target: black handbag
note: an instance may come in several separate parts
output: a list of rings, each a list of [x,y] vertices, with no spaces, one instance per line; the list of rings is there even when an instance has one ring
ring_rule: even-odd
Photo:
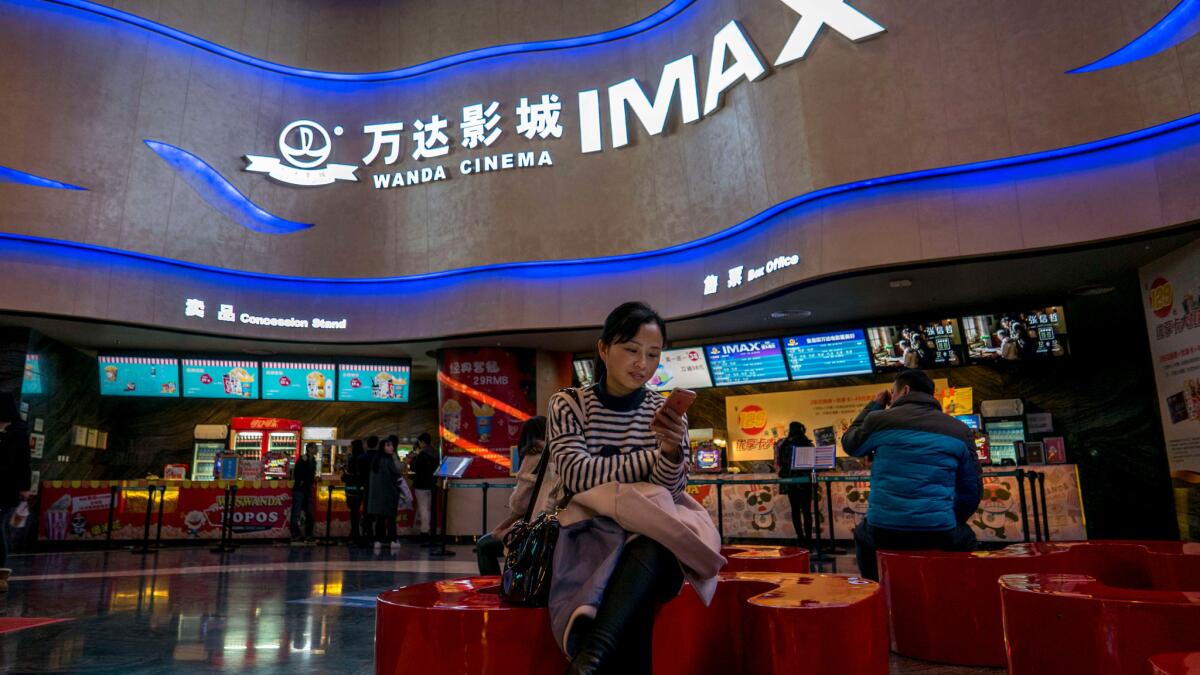
[[[558,515],[569,499],[565,500],[551,511],[544,512],[531,521],[544,480],[552,447],[548,446],[543,450],[538,466],[538,475],[524,517],[515,524],[503,540],[507,553],[501,580],[501,594],[508,602],[533,607],[545,607],[548,603],[551,583],[554,552],[559,533]],[[578,393],[572,389],[567,390],[581,411],[582,406]]]

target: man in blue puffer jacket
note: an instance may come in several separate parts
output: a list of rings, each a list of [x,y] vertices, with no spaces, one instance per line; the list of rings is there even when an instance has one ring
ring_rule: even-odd
[[[866,519],[855,528],[856,557],[862,577],[879,580],[875,552],[879,549],[906,550],[932,549],[969,550],[975,545],[974,535],[965,523],[977,508],[981,493],[981,481],[973,434],[966,425],[943,412],[935,396],[933,381],[921,370],[905,370],[897,375],[890,391],[882,391],[861,412],[842,438],[843,449],[855,457],[873,456],[870,499]]]

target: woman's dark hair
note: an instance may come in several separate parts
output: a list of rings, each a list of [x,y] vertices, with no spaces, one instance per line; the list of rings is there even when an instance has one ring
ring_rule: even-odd
[[[667,334],[665,322],[658,313],[643,302],[627,302],[614,309],[606,318],[600,340],[606,346],[627,342],[634,338],[643,325],[654,323],[659,328],[665,345]],[[595,361],[595,383],[604,383],[607,372],[603,361],[598,355]]]
[[[422,443],[426,445],[431,445],[431,438],[430,433],[424,432],[418,436],[417,440]]]
[[[378,436],[373,435],[368,437],[366,441],[366,446],[368,450],[375,450],[379,445],[379,440]]]
[[[399,450],[400,440],[398,435],[393,434],[388,436],[386,440],[392,443],[394,449]]]
[[[535,443],[546,438],[547,430],[547,418],[543,416],[535,416],[527,420],[521,428],[518,445],[519,456],[522,461],[528,456],[533,448]]]
[[[354,439],[351,444],[351,451],[352,455],[358,455],[364,452],[364,445],[361,439]]]
[[[790,423],[789,428],[788,438],[793,440],[803,438],[806,436],[806,426],[802,423],[798,421],[794,421]]]

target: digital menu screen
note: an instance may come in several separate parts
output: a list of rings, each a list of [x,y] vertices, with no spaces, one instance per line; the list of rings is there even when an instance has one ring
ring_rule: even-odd
[[[872,367],[863,330],[847,330],[838,332],[791,337],[784,339],[784,348],[792,379],[807,379],[871,373]]]
[[[714,386],[727,386],[743,384],[777,382],[789,380],[786,362],[779,341],[775,339],[762,340],[720,344],[706,347],[713,382]]]
[[[181,363],[183,372],[183,397],[188,398],[212,398],[257,399],[259,394],[259,367],[257,362],[252,361],[209,359],[183,359]]]
[[[927,368],[961,365],[965,360],[962,332],[954,318],[945,320],[921,322],[901,325],[870,328],[867,333],[872,362],[877,370],[898,370],[906,368]]]
[[[393,363],[368,365],[338,364],[338,401],[367,402],[391,402],[400,403],[409,401],[410,377],[411,363]]]
[[[661,392],[669,391],[676,388],[693,389],[712,387],[713,383],[705,357],[705,351],[703,347],[664,350],[661,354],[660,363],[655,374],[647,384],[650,389]]]
[[[147,357],[121,357],[100,355],[98,359],[99,371],[100,394],[106,396],[150,397],[179,397],[179,361],[173,358]]]
[[[1062,306],[1052,306],[1032,310],[965,317],[961,321],[970,361],[980,363],[985,362],[1035,360],[1063,356],[1068,353],[1067,324]]]
[[[21,389],[22,396],[29,395],[39,395],[44,393],[44,389],[40,355],[31,353],[27,353],[25,359],[24,371]]]
[[[262,399],[267,400],[291,400],[334,401],[335,397],[336,365],[332,363],[263,362],[261,366],[262,370]]]

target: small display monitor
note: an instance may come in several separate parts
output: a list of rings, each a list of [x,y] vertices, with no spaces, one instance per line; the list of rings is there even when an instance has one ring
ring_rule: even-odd
[[[779,340],[775,339],[765,339],[707,346],[706,351],[714,385],[723,386],[787,381],[789,379],[787,367]]]
[[[655,374],[647,384],[650,389],[661,392],[669,391],[676,388],[695,389],[713,387],[713,382],[707,365],[704,347],[664,350],[661,354],[660,363]]]
[[[855,329],[836,332],[792,337],[784,339],[784,348],[792,379],[797,380],[872,373],[872,367],[864,331]]]
[[[188,398],[210,398],[257,399],[259,392],[259,370],[258,363],[253,361],[208,359],[182,359],[183,397]]]
[[[982,428],[981,418],[979,415],[971,414],[962,414],[960,415],[954,415],[955,419],[959,420],[968,426],[971,430],[977,430]]]
[[[433,476],[445,478],[460,478],[463,476],[474,458],[468,457],[446,457]]]
[[[153,397],[174,398],[180,396],[179,377],[179,362],[176,358],[112,356],[99,355],[98,359],[100,394],[104,396]]]
[[[594,361],[590,358],[586,359],[574,359],[573,364],[576,378],[582,388],[588,386],[594,383],[595,378],[594,373]]]
[[[970,361],[977,363],[1004,361],[1026,361],[1065,356],[1068,352],[1067,322],[1063,308],[1059,306],[1052,306],[1023,311],[1015,311],[962,318],[962,325]]]
[[[924,369],[960,365],[965,362],[962,332],[956,319],[937,320],[871,328],[867,332],[872,362],[877,370],[886,371],[907,368],[919,368]]]
[[[708,473],[715,473],[719,472],[723,469],[722,450],[710,441],[706,441],[700,443],[695,449],[692,454],[692,461],[694,468],[697,472]]]
[[[338,364],[338,400],[358,402],[384,402],[401,403],[409,401],[411,361],[386,364]]]
[[[793,447],[791,470],[833,469],[836,465],[836,445],[813,447]]]
[[[1025,426],[1023,421],[1015,420],[1006,420],[1004,421],[991,421],[985,422],[985,430],[987,434],[992,462],[998,464],[1003,463],[1005,459],[1011,460],[1015,465],[1018,456],[1016,444],[1025,442]]]
[[[290,400],[331,401],[335,400],[336,365],[331,363],[262,362],[262,399],[267,400]]]

